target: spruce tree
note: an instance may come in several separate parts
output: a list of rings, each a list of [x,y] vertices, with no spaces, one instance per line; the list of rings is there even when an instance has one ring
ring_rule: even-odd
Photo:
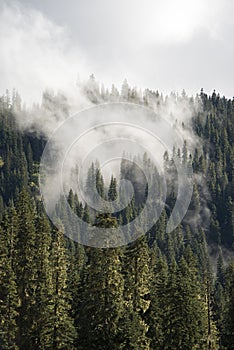
[[[123,311],[124,306],[123,301],[124,280],[121,271],[122,267],[121,262],[121,250],[118,248],[97,248],[87,247],[86,252],[88,260],[84,271],[83,280],[83,287],[79,321],[79,332],[80,348],[83,349],[97,350],[121,349],[121,331],[119,326]],[[94,240],[96,235],[100,234],[98,228],[103,228],[110,229],[117,226],[116,219],[106,214],[99,214],[95,221],[97,229],[93,229]]]
[[[126,321],[126,332],[128,347],[130,349],[150,349],[150,341],[147,335],[148,329],[149,328],[145,320],[146,318],[146,313],[149,308],[150,304],[149,296],[150,292],[151,277],[150,268],[150,262],[149,249],[145,235],[142,235],[126,249],[124,261],[125,289],[124,293],[127,312]]]
[[[165,307],[163,320],[164,340],[163,349],[174,350],[178,349],[189,350],[195,347],[202,348],[206,339],[204,339],[205,327],[205,318],[206,316],[204,302],[202,299],[201,294],[196,267],[191,251],[189,251],[187,259],[182,256],[177,267],[174,262],[170,271],[170,276],[166,287],[164,303]]]
[[[222,342],[226,347],[229,350],[230,348],[230,350],[234,349],[234,296],[234,264],[232,261],[228,266],[226,270],[226,302],[224,316],[224,322],[223,337]]]
[[[51,256],[52,272],[52,288],[51,309],[52,315],[48,323],[48,327],[50,324],[50,336],[52,345],[51,348],[60,350],[70,350],[74,349],[74,344],[76,337],[76,332],[71,314],[71,296],[68,290],[68,277],[69,263],[65,245],[64,235],[61,228],[60,230],[56,230],[53,235]]]
[[[159,249],[156,244],[152,247],[151,256],[151,265],[152,275],[150,291],[150,306],[146,313],[146,319],[149,329],[147,334],[151,340],[150,345],[150,349],[161,349],[164,341],[163,323],[164,311],[166,306],[164,303],[164,295],[166,288],[168,276],[168,267],[166,259],[162,255],[161,251]]]
[[[108,199],[111,201],[113,201],[117,199],[117,182],[116,180],[112,175],[111,180],[108,192]]]
[[[51,246],[51,228],[48,220],[41,206],[38,207],[38,215],[35,222],[36,228],[36,232],[37,252],[35,258],[35,275],[36,281],[34,313],[35,311],[35,329],[33,339],[35,348],[39,350],[52,348],[51,326],[53,318],[52,309],[53,288],[52,273],[52,267],[50,262]]]
[[[16,227],[17,223],[15,211],[16,210],[12,209],[12,217],[10,218],[5,214],[4,228],[0,227],[0,313],[1,317],[0,328],[0,346],[2,350],[17,350],[18,348],[17,344],[18,328],[17,324],[18,310],[18,303],[19,299],[18,297],[16,281],[16,277],[14,269],[15,250],[16,238]]]
[[[19,334],[18,340],[20,348],[27,349],[34,349],[34,339],[36,323],[35,305],[36,301],[36,253],[37,255],[36,240],[35,221],[36,215],[34,203],[26,189],[24,189],[19,195],[19,197],[16,208],[17,208],[18,223],[17,238],[17,254],[16,273],[18,290],[19,300],[19,314],[18,318]]]

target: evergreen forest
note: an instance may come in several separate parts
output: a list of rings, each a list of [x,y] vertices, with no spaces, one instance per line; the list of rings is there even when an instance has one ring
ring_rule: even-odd
[[[63,200],[59,201],[57,208],[64,216],[59,228],[54,226],[46,213],[40,193],[39,182],[39,170],[41,157],[48,137],[34,127],[21,129],[16,116],[19,110],[21,119],[29,113],[22,103],[18,92],[7,92],[0,99],[0,350],[7,350],[219,350],[234,350],[234,99],[223,98],[215,90],[210,96],[202,89],[196,96],[190,97],[184,91],[180,94],[173,93],[169,96],[147,89],[143,91],[130,87],[125,79],[120,92],[114,85],[109,89],[99,86],[92,75],[82,91],[93,106],[102,103],[120,101],[139,104],[153,110],[157,106],[165,107],[172,99],[174,104],[185,100],[193,112],[188,126],[185,121],[178,126],[185,130],[190,127],[195,137],[200,140],[199,147],[190,148],[186,139],[182,148],[165,152],[163,159],[168,191],[165,206],[158,220],[148,232],[138,232],[142,229],[136,226],[129,236],[135,238],[127,245],[108,248],[100,248],[80,244],[78,239],[69,239],[63,232],[69,222],[69,215],[63,206]],[[67,194],[67,201],[73,212],[91,227],[94,240],[97,228],[111,229],[131,222],[143,209],[147,196],[147,185],[132,162],[122,160],[119,179],[110,173],[109,182],[105,180],[97,159],[96,163],[90,164],[86,184],[89,191],[96,187],[99,195],[108,201],[118,201],[118,182],[120,178],[126,178],[133,183],[134,196],[126,208],[115,214],[95,212],[70,188]],[[183,162],[191,163],[193,170],[193,192],[188,212],[180,224],[169,234],[166,229],[167,223],[174,206],[177,194],[175,165],[173,159],[175,155]],[[34,108],[42,114],[47,108],[51,113],[69,115],[69,104],[64,96],[47,91],[43,93],[41,105]],[[149,167],[155,186],[155,197],[159,189],[157,171],[145,153],[140,161]],[[78,236],[82,234],[82,224],[74,230]],[[149,211],[146,220],[152,220]]]

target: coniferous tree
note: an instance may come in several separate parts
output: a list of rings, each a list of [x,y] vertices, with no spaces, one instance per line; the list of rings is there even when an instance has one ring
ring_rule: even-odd
[[[172,267],[166,288],[165,297],[165,302],[163,302],[168,304],[165,308],[163,321],[164,337],[163,349],[192,349],[197,346],[197,347],[202,348],[207,339],[204,339],[205,327],[205,319],[206,315],[205,310],[204,301],[202,300],[200,287],[198,281],[197,271],[192,254],[188,250],[188,256],[186,260],[182,255],[177,267],[174,263]]]
[[[50,334],[52,345],[51,349],[59,349],[70,350],[74,349],[74,344],[76,337],[76,331],[74,325],[74,321],[71,315],[71,296],[68,290],[68,277],[69,263],[67,254],[65,246],[64,235],[62,230],[56,230],[53,236],[51,256],[52,272],[52,284],[53,290],[51,304],[52,314],[50,324]]]
[[[146,313],[150,305],[150,299],[149,301],[151,279],[150,262],[149,249],[145,235],[142,235],[132,243],[126,250],[124,262],[125,286],[124,296],[127,309],[127,326],[128,330],[126,332],[128,339],[128,349],[150,349],[150,340],[147,335],[148,329],[149,328],[146,322]],[[133,322],[129,321],[133,319]]]
[[[52,308],[53,289],[52,268],[50,261],[51,247],[51,228],[47,218],[40,204],[38,211],[38,215],[35,222],[36,228],[36,239],[37,249],[35,259],[35,275],[36,283],[34,312],[36,316],[35,319],[35,329],[33,337],[34,347],[39,350],[52,348],[53,344],[52,345],[51,329],[53,319]]]
[[[161,349],[164,342],[163,321],[165,306],[164,301],[164,294],[166,289],[168,274],[168,267],[166,259],[162,255],[156,243],[152,249],[151,256],[151,262],[152,276],[150,292],[150,306],[146,313],[146,319],[149,329],[147,334],[151,340],[150,345],[150,349]]]
[[[25,348],[30,350],[34,348],[35,323],[37,315],[35,314],[36,292],[36,236],[35,221],[36,215],[34,203],[26,189],[25,189],[19,194],[19,199],[16,206],[18,219],[17,242],[16,273],[18,290],[19,300],[19,314],[18,318],[19,334],[18,340],[20,348]]]
[[[233,348],[234,340],[234,266],[233,262],[228,265],[228,266],[226,270],[226,282],[225,280],[226,286],[226,302],[224,316],[224,327],[223,331],[222,344],[227,347],[224,349],[232,350],[234,347]]]
[[[11,219],[7,214],[5,217],[4,228],[0,227],[0,313],[1,317],[0,328],[0,346],[2,350],[17,350],[18,348],[17,344],[18,328],[17,324],[18,310],[18,297],[16,281],[16,277],[14,269],[15,261],[15,255],[16,233],[17,223],[15,211],[12,207]]]
[[[108,192],[108,199],[112,201],[113,201],[117,199],[117,182],[116,180],[112,175],[111,180]]]
[[[84,290],[83,288],[80,316],[79,319],[79,336],[81,349],[98,349],[102,350],[109,349],[121,349],[121,331],[119,327],[120,321],[123,316],[123,295],[124,283],[121,271],[122,267],[121,262],[121,252],[119,248],[97,248],[87,247],[86,252],[88,260],[85,268],[83,280]],[[95,225],[99,228],[111,229],[117,226],[116,219],[106,214],[101,214],[96,218]],[[94,228],[93,236],[98,235],[99,231]]]

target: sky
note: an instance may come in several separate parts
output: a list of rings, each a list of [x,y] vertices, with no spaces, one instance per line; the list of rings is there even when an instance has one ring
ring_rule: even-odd
[[[16,88],[22,95],[24,99],[29,101],[38,100],[42,90],[47,88],[71,90],[78,79],[85,79],[93,72],[99,82],[109,86],[113,83],[119,87],[126,77],[131,86],[136,86],[143,89],[147,87],[168,94],[172,91],[181,92],[183,88],[189,94],[199,93],[202,87],[210,95],[215,88],[217,92],[230,98],[234,97],[234,47],[233,43],[234,31],[234,0],[79,0],[48,0],[40,1],[36,0],[6,1],[0,0],[0,95],[7,89]]]

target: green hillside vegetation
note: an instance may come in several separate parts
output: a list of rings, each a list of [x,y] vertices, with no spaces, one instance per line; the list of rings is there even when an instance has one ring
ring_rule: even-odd
[[[183,149],[177,150],[164,154],[164,164],[168,185],[166,205],[157,223],[144,235],[126,246],[115,248],[94,248],[81,245],[67,238],[63,233],[69,220],[65,211],[60,230],[55,228],[45,213],[40,196],[38,181],[40,159],[47,140],[45,135],[31,130],[19,131],[14,115],[15,109],[21,109],[19,96],[15,91],[11,99],[8,93],[0,99],[0,314],[0,350],[94,350],[122,349],[127,350],[217,350],[234,350],[234,137],[234,101],[220,96],[214,91],[210,97],[202,90],[196,97],[189,97],[185,94],[165,97],[156,91],[146,90],[142,93],[124,82],[120,93],[113,84],[111,91],[100,87],[92,75],[92,91],[84,87],[84,93],[94,103],[119,100],[141,104],[150,108],[154,105],[165,105],[168,99],[177,100],[185,99],[194,111],[192,122],[194,134],[201,138],[201,146],[190,153],[185,142]],[[133,199],[125,209],[112,215],[93,212],[71,189],[67,196],[72,210],[85,221],[90,223],[95,237],[95,229],[100,227],[111,228],[130,222],[140,213],[147,197],[147,187],[145,183],[135,183]],[[180,225],[171,233],[166,233],[166,225],[176,199],[176,189],[170,179],[176,176],[173,160],[173,152],[179,156],[182,162],[191,162],[194,170],[194,190],[188,213]],[[90,189],[95,185],[106,200],[118,200],[118,180],[111,173],[109,183],[104,182],[102,173],[97,165],[91,163],[87,181]],[[134,181],[136,170],[133,163],[122,160],[120,172],[123,178],[127,176]],[[58,109],[56,95],[44,95],[44,104],[47,100]],[[149,157],[145,154],[141,164],[151,164]],[[194,105],[199,102],[203,108],[197,113]],[[134,232],[128,232],[134,237],[141,228],[135,227]],[[155,176],[155,195],[160,190]],[[82,225],[76,229],[78,236],[82,231]],[[156,169],[151,165],[151,172],[156,175]],[[191,220],[191,216],[197,216],[197,221]],[[69,109],[65,101],[62,108]],[[190,126],[183,123],[185,129]]]

